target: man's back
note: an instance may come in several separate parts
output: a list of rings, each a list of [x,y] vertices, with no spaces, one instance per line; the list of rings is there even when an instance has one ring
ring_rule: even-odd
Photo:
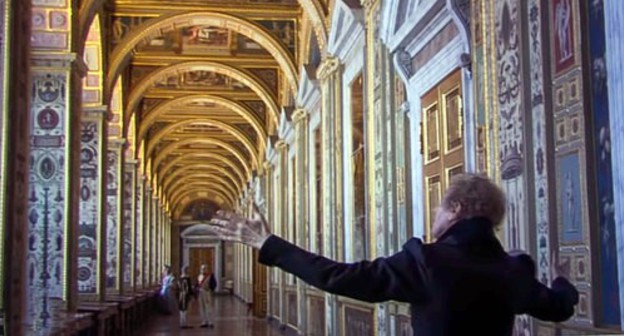
[[[316,287],[329,292],[368,302],[380,302],[392,300],[410,303],[412,308],[412,324],[415,335],[511,335],[515,314],[529,314],[543,320],[560,321],[568,319],[573,313],[573,307],[578,301],[578,294],[572,285],[563,278],[558,278],[550,290],[534,278],[534,265],[529,257],[511,257],[507,255],[493,233],[491,224],[482,218],[465,219],[455,225],[434,244],[424,244],[418,239],[412,239],[405,244],[402,251],[390,257],[355,263],[340,263],[312,254],[274,236],[268,239],[260,251],[260,262],[272,266],[277,266]]]

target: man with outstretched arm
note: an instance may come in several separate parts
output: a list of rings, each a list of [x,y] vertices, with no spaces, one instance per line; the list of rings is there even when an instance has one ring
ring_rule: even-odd
[[[217,234],[224,240],[238,242],[260,249],[259,261],[268,266],[275,266],[324,291],[368,302],[398,301],[410,304],[414,335],[512,335],[515,314],[528,314],[544,321],[562,322],[570,318],[578,301],[578,292],[558,268],[554,271],[551,289],[536,280],[534,261],[526,254],[512,256],[506,253],[493,231],[503,220],[506,204],[504,193],[487,177],[474,174],[462,174],[453,179],[437,211],[432,230],[435,243],[425,244],[415,237],[405,243],[401,251],[389,257],[353,263],[340,263],[306,251],[270,233],[264,218],[254,206],[254,218],[247,219],[235,214],[221,212],[211,221]]]

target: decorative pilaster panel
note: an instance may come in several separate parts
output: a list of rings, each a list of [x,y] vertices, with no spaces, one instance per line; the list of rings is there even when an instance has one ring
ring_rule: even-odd
[[[324,252],[327,257],[339,260],[344,260],[344,247],[342,193],[342,108],[342,83],[341,66],[338,59],[329,57],[323,61],[319,67],[317,76],[321,82],[322,106],[321,120],[322,134],[323,166],[322,181],[323,191],[323,208]],[[332,335],[337,334],[337,320],[338,314],[336,297],[327,293],[325,302],[326,326],[326,335]]]
[[[106,204],[105,200],[106,180],[106,141],[105,118],[106,106],[85,110],[81,126],[81,145],[80,200],[78,250],[78,291],[87,298],[103,300],[105,291],[106,239]]]
[[[135,193],[137,189],[136,178],[136,162],[126,162],[123,174],[123,236],[123,278],[124,290],[129,291],[133,291],[135,287],[135,281],[136,277],[135,273],[136,247],[135,223],[136,209],[136,197]]]
[[[27,276],[28,266],[26,260],[28,231],[31,225],[28,219],[29,209],[28,194],[30,139],[29,131],[31,114],[29,108],[31,90],[30,83],[31,76],[30,67],[30,45],[23,42],[23,36],[30,37],[31,13],[31,1],[3,0],[0,4],[0,27],[1,31],[0,52],[3,61],[0,65],[1,72],[0,77],[2,89],[0,95],[1,112],[0,123],[1,128],[0,137],[0,265],[0,285],[3,291],[0,301],[0,309],[5,313],[3,317],[3,327],[6,335],[25,335],[24,325],[28,291],[33,284]]]
[[[134,285],[135,288],[144,288],[145,284],[144,277],[145,273],[144,268],[144,227],[145,209],[143,205],[144,204],[145,184],[145,178],[142,176],[138,176],[136,180],[137,182],[135,200],[135,221],[134,238],[135,242],[134,255],[134,274],[133,278],[135,282]]]
[[[570,278],[580,292],[579,302],[573,321],[580,324],[592,325],[594,320],[592,275],[593,271],[591,250],[587,183],[586,135],[589,130],[585,128],[590,122],[586,118],[582,92],[584,92],[580,36],[580,18],[578,8],[578,2],[566,0],[554,0],[549,2],[550,38],[551,54],[552,87],[554,127],[550,130],[554,135],[555,165],[555,186],[557,221],[558,262],[569,266]]]
[[[528,249],[528,226],[525,209],[527,208],[525,185],[525,141],[524,137],[525,127],[523,112],[522,84],[521,49],[520,0],[503,0],[495,2],[496,32],[496,63],[498,78],[498,101],[500,126],[499,141],[499,156],[501,160],[500,174],[502,181],[502,186],[507,196],[508,208],[506,215],[506,241],[509,249]]]
[[[123,237],[123,207],[122,198],[123,188],[122,184],[123,180],[123,139],[113,139],[109,141],[107,156],[108,163],[107,170],[107,208],[106,261],[106,287],[110,293],[121,293],[123,281],[122,276],[122,257],[123,253],[122,249]]]
[[[78,222],[79,163],[77,159],[80,152],[80,111],[71,113],[75,103],[71,99],[80,99],[72,96],[76,74],[72,71],[73,55],[58,55],[53,57],[38,56],[32,60],[34,64],[31,80],[31,114],[30,127],[31,157],[29,174],[30,190],[28,217],[29,227],[27,267],[29,293],[28,310],[34,330],[42,330],[51,327],[53,315],[62,309],[71,308],[77,289],[77,283],[72,283],[77,263],[76,249]]]
[[[152,275],[151,254],[153,247],[153,242],[151,238],[152,226],[153,219],[152,204],[153,193],[149,182],[145,180],[146,187],[145,185],[144,206],[144,212],[145,216],[143,228],[143,240],[144,244],[143,263],[144,263],[143,270],[144,275],[143,279],[144,283],[144,287],[148,288],[152,286]]]
[[[548,146],[547,120],[545,111],[544,88],[544,66],[542,58],[543,47],[542,38],[542,15],[541,0],[530,0],[526,4],[529,15],[528,45],[529,49],[531,90],[530,95],[531,110],[533,127],[533,144],[532,148],[534,177],[533,184],[535,199],[536,244],[537,248],[536,255],[536,262],[538,269],[538,279],[545,284],[549,284],[552,279],[550,279],[550,219],[548,171],[549,157],[551,150]]]
[[[624,65],[621,61],[624,57],[624,8],[619,0],[604,0],[606,46],[607,88],[609,97],[611,147],[611,159],[613,167],[624,167],[624,114],[621,110],[624,103]],[[618,284],[624,284],[624,174],[620,171],[613,175],[614,201],[613,205],[618,261]],[[624,290],[620,287],[619,296],[621,328],[624,329]]]
[[[158,227],[160,220],[160,214],[158,210],[158,199],[156,195],[156,190],[154,190],[151,201],[151,210],[150,237],[150,248],[149,252],[150,256],[150,267],[151,271],[150,276],[150,284],[157,284],[159,279],[159,275],[161,270],[158,267],[157,254],[158,246],[159,246],[157,238]]]
[[[308,125],[308,115],[306,111],[302,109],[298,109],[293,114],[292,119],[294,124],[295,132],[296,159],[295,176],[296,199],[295,200],[296,218],[295,223],[298,224],[296,241],[298,246],[308,250],[309,224],[309,219],[307,211],[307,202],[309,189],[308,184],[308,156],[307,151],[309,138]],[[298,329],[301,334],[306,334],[307,325],[306,300],[306,289],[307,285],[302,281],[297,281],[298,319]]]

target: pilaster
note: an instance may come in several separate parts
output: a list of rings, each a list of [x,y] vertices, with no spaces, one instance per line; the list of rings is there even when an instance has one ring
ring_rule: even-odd
[[[123,287],[123,243],[124,239],[123,224],[123,164],[124,156],[123,154],[125,139],[115,138],[109,140],[107,154],[108,165],[107,184],[107,238],[106,257],[107,261],[106,272],[106,285],[107,291],[111,294],[118,294],[122,293]]]
[[[152,285],[152,273],[153,271],[151,254],[153,249],[152,233],[153,219],[154,215],[152,205],[153,191],[151,186],[147,180],[144,180],[145,186],[144,202],[143,203],[145,208],[144,210],[145,216],[143,228],[144,230],[143,234],[144,250],[143,260],[144,262],[143,271],[144,269],[144,275],[143,279],[145,288],[150,288]]]
[[[28,300],[28,310],[33,329],[39,331],[50,330],[57,315],[66,310],[74,310],[77,304],[78,286],[76,279],[77,271],[80,171],[80,100],[79,87],[81,74],[74,54],[64,52],[56,54],[37,54],[31,56],[31,105],[30,124],[31,161],[29,172],[30,184],[28,214],[30,230],[28,240],[29,250],[27,258],[29,295]]]
[[[124,165],[123,180],[124,178],[123,191],[124,195],[123,200],[123,273],[124,290],[128,292],[133,292],[136,287],[136,247],[137,243],[136,238],[136,203],[137,181],[137,161],[133,160],[126,160]]]
[[[80,202],[78,248],[78,273],[83,274],[89,274],[88,278],[78,277],[78,290],[84,300],[104,300],[106,289],[106,225],[107,221],[106,208],[106,155],[107,151],[106,124],[105,118],[107,110],[106,106],[84,108],[81,124]]]
[[[135,206],[136,211],[135,214],[135,226],[134,237],[135,244],[134,251],[135,255],[134,260],[134,276],[133,276],[135,288],[145,288],[145,279],[144,281],[145,273],[144,250],[145,242],[144,242],[145,210],[144,204],[145,186],[145,178],[137,171],[138,174],[137,179]]]
[[[322,107],[323,112],[321,118],[323,162],[322,184],[324,193],[322,202],[323,208],[324,253],[330,258],[344,260],[343,246],[344,242],[342,204],[342,112],[341,108],[342,87],[341,64],[337,58],[328,57],[320,64],[317,75],[321,83]],[[338,313],[335,295],[326,294],[325,298],[326,310],[326,335],[332,335],[337,334],[338,322]]]
[[[296,168],[295,175],[296,201],[295,199],[296,218],[295,222],[298,226],[296,241],[297,245],[305,249],[309,249],[308,239],[309,235],[309,222],[307,202],[309,189],[307,176],[308,168],[308,153],[307,153],[309,137],[308,126],[308,113],[303,109],[296,109],[292,117],[295,130],[295,144]],[[307,334],[307,298],[306,291],[307,285],[301,281],[297,281],[298,311],[298,328],[301,335]]]
[[[278,210],[275,215],[275,230],[277,234],[285,238],[287,233],[286,228],[288,220],[288,213],[286,205],[285,207],[287,196],[287,180],[288,158],[288,145],[283,139],[279,139],[275,144],[278,154],[278,172],[279,176],[278,185],[279,199]],[[282,324],[285,325],[287,320],[287,311],[285,303],[285,288],[287,274],[281,271],[278,276],[279,306],[279,316]]]

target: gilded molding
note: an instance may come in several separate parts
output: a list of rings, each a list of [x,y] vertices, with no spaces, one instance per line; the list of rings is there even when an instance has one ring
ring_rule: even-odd
[[[33,52],[31,55],[31,63],[33,67],[56,68],[65,70],[82,66],[79,64],[84,64],[84,62],[80,62],[75,53],[54,53],[48,52],[44,53],[40,52]]]
[[[294,111],[291,118],[292,118],[293,122],[295,125],[299,124],[299,122],[308,118],[309,117],[309,113],[304,109],[299,108]]]
[[[82,107],[83,115],[84,117],[89,118],[100,120],[101,119],[103,120],[107,115],[108,110],[108,106],[104,105],[103,105],[98,106]]]

